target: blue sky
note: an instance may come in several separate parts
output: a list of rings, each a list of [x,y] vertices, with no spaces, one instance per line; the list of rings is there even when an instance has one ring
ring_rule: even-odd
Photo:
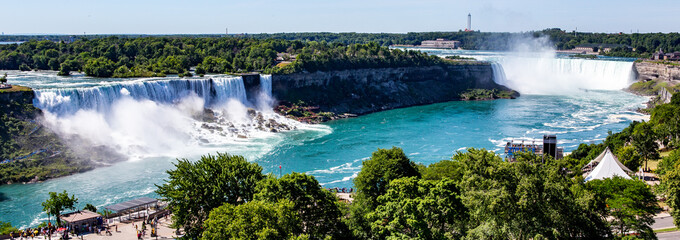
[[[0,31],[9,34],[44,33],[69,34],[144,33],[148,34],[199,33],[224,33],[226,27],[233,33],[315,32],[319,31],[334,32],[394,32],[455,31],[465,28],[467,14],[471,12],[473,29],[490,32],[514,32],[536,30],[554,27],[589,32],[680,32],[676,12],[680,12],[680,1],[666,0],[633,1],[629,0],[556,0],[486,0],[450,1],[430,0],[410,1],[394,0],[390,1],[376,0],[291,0],[275,1],[253,0],[232,1],[202,0],[193,1],[167,0],[123,0],[113,1],[85,0],[1,0]]]

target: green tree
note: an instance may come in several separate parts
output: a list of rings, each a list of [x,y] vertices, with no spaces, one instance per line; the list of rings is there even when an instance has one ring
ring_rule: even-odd
[[[633,171],[636,171],[641,165],[643,160],[641,156],[637,152],[634,147],[630,146],[626,146],[626,147],[619,148],[617,152],[616,151],[616,155],[621,162],[627,167]]]
[[[116,67],[114,62],[107,58],[103,57],[101,57],[94,59],[90,59],[83,67],[83,71],[84,69],[86,75],[96,77],[111,77]]]
[[[49,192],[49,198],[42,203],[43,209],[49,216],[56,216],[57,226],[61,225],[60,218],[61,212],[67,209],[73,210],[75,209],[75,205],[79,200],[73,195],[69,196],[65,190],[61,193]]]
[[[463,167],[464,175],[460,184],[463,202],[469,210],[470,219],[467,237],[474,239],[528,239],[537,235],[543,236],[549,239],[576,238],[602,238],[609,233],[602,220],[587,203],[589,194],[580,192],[564,170],[566,163],[550,159],[543,162],[540,156],[529,153],[521,153],[517,155],[516,162],[512,163],[504,161],[498,156],[483,149],[468,149],[466,153],[457,153],[452,160],[459,161]]]
[[[656,197],[652,192],[650,187],[643,181],[632,179],[626,179],[619,177],[615,177],[602,180],[593,180],[588,182],[586,186],[596,193],[602,206],[607,209],[605,218],[610,219],[609,224],[614,229],[622,236],[631,231],[637,232],[642,239],[657,239],[651,227],[654,222],[653,216],[658,209]]]
[[[377,198],[387,192],[389,182],[394,179],[405,177],[420,177],[416,164],[409,159],[400,148],[394,147],[391,149],[380,149],[372,154],[371,158],[363,162],[361,170],[354,180],[354,184],[357,190],[357,199],[366,200],[365,204],[371,206],[375,206]]]
[[[671,209],[671,216],[673,216],[675,226],[680,226],[680,150],[676,148],[669,156],[664,158],[659,164],[659,174],[661,177],[661,183],[659,187],[665,194],[667,198],[666,202]]]
[[[15,227],[14,227],[8,222],[6,222],[0,221],[0,235],[7,235],[14,232],[18,232],[20,230]]]
[[[446,178],[437,181],[429,180],[420,180],[415,177],[396,179],[390,182],[387,193],[377,198],[380,204],[375,211],[369,214],[367,218],[371,221],[371,228],[378,239],[458,239],[464,236],[468,217],[467,211],[460,198],[460,192],[454,181]]]
[[[372,235],[369,221],[364,216],[374,210],[377,205],[377,198],[387,192],[389,181],[404,177],[420,177],[416,164],[409,160],[402,149],[394,147],[391,149],[380,149],[372,154],[371,158],[363,162],[362,169],[354,180],[354,185],[357,190],[353,203],[350,208],[350,218],[346,220],[348,225],[356,237],[363,238],[367,238]]]
[[[657,170],[654,172],[658,174],[656,175],[662,176],[668,172],[673,171],[675,168],[680,162],[680,149],[676,149],[672,151],[671,151],[668,156],[665,157],[659,162]]]
[[[636,125],[633,130],[632,138],[632,142],[633,146],[637,152],[641,155],[645,162],[645,169],[648,169],[647,164],[648,160],[653,159],[659,159],[658,146],[656,141],[656,137],[651,124],[643,122]]]
[[[348,230],[341,220],[342,214],[337,197],[334,194],[323,188],[313,176],[302,173],[297,173],[293,172],[278,179],[271,177],[262,180],[258,185],[259,190],[253,199],[262,201],[275,202],[283,199],[288,200],[294,203],[293,211],[296,211],[301,221],[301,232],[294,232],[297,234],[306,234],[313,238],[322,239],[328,236],[333,236],[340,237],[347,236]]]
[[[92,212],[96,212],[95,213],[97,212],[97,208],[93,205],[88,203],[83,209],[84,210],[88,210]]]
[[[225,204],[212,210],[204,225],[205,230],[200,237],[205,240],[240,239],[285,239],[294,236],[295,231],[299,233],[300,221],[296,211],[294,209],[293,203],[288,200],[282,200],[275,203],[271,203],[259,201],[253,201],[239,205]]]
[[[422,174],[422,178],[428,180],[441,180],[445,178],[454,179],[452,180],[460,181],[463,174],[462,170],[463,170],[461,165],[459,161],[443,160],[432,164],[424,168],[421,167],[419,172]]]
[[[173,227],[183,227],[189,237],[198,237],[201,233],[201,227],[212,209],[222,206],[226,203],[236,205],[251,201],[255,192],[258,181],[264,178],[261,167],[255,163],[250,163],[241,156],[234,156],[227,154],[218,153],[217,156],[211,155],[203,156],[200,160],[193,162],[186,159],[181,159],[175,164],[175,169],[166,171],[169,176],[165,184],[157,186],[157,193],[168,203],[168,207],[173,213]]]
[[[0,78],[0,83],[4,84],[7,83],[7,73],[3,73],[5,74],[1,77]]]
[[[650,121],[654,126],[654,130],[657,134],[662,142],[671,146],[680,146],[680,103],[674,103],[673,99],[677,99],[676,102],[680,102],[680,94],[673,94],[672,101],[670,104],[664,104],[656,106],[651,112],[651,116]]]

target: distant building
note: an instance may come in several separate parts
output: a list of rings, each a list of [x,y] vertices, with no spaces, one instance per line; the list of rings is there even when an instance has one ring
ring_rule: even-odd
[[[452,41],[439,38],[440,39],[422,41],[420,47],[425,48],[437,48],[454,49],[459,47],[460,45],[460,41]]]
[[[522,152],[531,152],[538,155],[549,155],[553,157],[553,159],[562,159],[563,157],[564,149],[561,147],[557,147],[557,139],[555,135],[544,135],[542,144],[533,141],[530,143],[523,141],[517,143],[513,141],[507,142],[504,150],[506,157],[509,161],[514,162],[516,159],[515,153]]]
[[[467,28],[465,29],[466,33],[468,31],[472,31],[471,24],[471,15],[469,12],[467,20]]]
[[[578,45],[573,49],[579,51],[580,51],[587,54],[587,53],[591,53],[592,54],[602,52],[607,53],[614,49],[615,48],[626,48],[632,51],[632,47],[626,45],[620,44],[580,44],[582,45]]]
[[[668,53],[664,53],[662,49],[659,50],[659,51],[653,54],[652,59],[653,60],[659,60],[676,61],[680,61],[680,52]]]

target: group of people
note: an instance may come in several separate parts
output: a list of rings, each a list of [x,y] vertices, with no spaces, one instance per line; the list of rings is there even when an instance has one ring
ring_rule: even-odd
[[[334,187],[336,188],[328,188],[327,190],[333,193],[353,193],[354,191],[353,187],[348,189],[344,187],[342,188]]]
[[[135,223],[135,228],[137,236],[138,239],[142,239],[146,234],[147,226],[145,225],[149,224],[151,228],[151,237],[156,237],[157,235],[157,228],[158,220],[156,216],[153,220],[148,220],[150,219],[146,218],[142,221],[142,225],[141,230]],[[167,216],[166,214],[166,218],[167,220]],[[134,224],[134,222],[131,223]]]
[[[10,233],[10,239],[25,239],[34,238],[40,236],[46,236],[56,231],[56,229],[54,226],[46,227],[48,226],[45,227],[29,228],[15,232]]]

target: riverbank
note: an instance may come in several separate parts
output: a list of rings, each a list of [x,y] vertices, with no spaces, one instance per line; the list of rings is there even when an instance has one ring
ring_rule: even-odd
[[[112,162],[114,154],[103,154],[105,147],[89,146],[74,147],[50,129],[44,126],[42,111],[33,105],[34,92],[30,88],[14,85],[10,91],[0,91],[0,185],[16,183],[32,183],[58,177],[65,176],[90,170],[97,166],[102,166],[104,162]]]
[[[651,97],[645,109],[639,109],[640,112],[648,114],[649,110],[660,104],[669,103],[673,93],[680,91],[680,66],[653,61],[643,60],[639,60],[634,63],[634,68],[636,75],[636,82],[630,85],[625,91],[642,96]]]
[[[361,115],[393,109],[451,101],[492,99],[517,97],[518,93],[501,94],[506,91],[513,91],[506,87],[495,83],[493,66],[489,62],[467,61],[455,64],[432,66],[396,68],[373,68],[350,70],[284,74],[275,74],[271,76],[273,97],[278,100],[281,105],[278,112],[295,119],[306,120],[313,117],[312,122],[321,122],[350,116]],[[463,94],[473,89],[496,90],[498,94],[487,96]],[[246,83],[246,88],[258,89],[257,84],[250,87]]]
[[[398,108],[461,100],[475,100],[505,98],[499,94],[508,89],[493,82],[493,69],[486,61],[432,66],[396,68],[379,68],[303,73],[266,75],[248,74],[241,75],[248,98],[258,98],[263,84],[270,84],[273,97],[280,101],[274,111],[280,114],[304,123],[318,123]],[[116,162],[127,159],[109,146],[100,145],[95,146],[73,134],[58,134],[44,123],[42,111],[32,105],[36,94],[29,88],[14,86],[11,91],[6,91],[0,94],[0,100],[10,105],[2,110],[8,120],[4,122],[5,126],[0,130],[4,137],[0,168],[0,184],[36,182],[87,171],[99,166],[108,166]],[[260,113],[249,109],[246,114],[256,121],[256,129],[272,132],[289,130],[293,128],[263,118]],[[229,130],[223,127],[213,126],[216,120],[213,112],[208,109],[199,117],[203,123],[201,127],[207,131],[220,133]],[[488,96],[477,95],[469,97],[468,89],[505,89],[492,91]],[[258,99],[247,99],[252,103],[259,103]],[[239,139],[247,138],[239,134]]]

